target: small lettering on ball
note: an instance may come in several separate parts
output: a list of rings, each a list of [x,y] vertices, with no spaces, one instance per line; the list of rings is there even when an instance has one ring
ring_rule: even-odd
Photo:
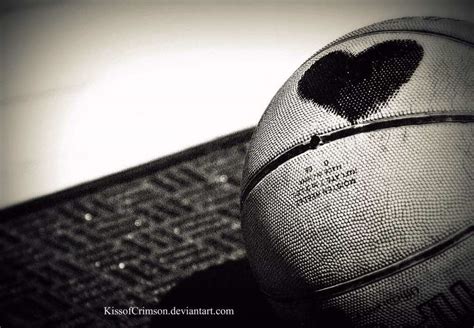
[[[299,188],[291,194],[294,200],[295,198],[296,206],[300,206],[326,195],[336,192],[351,186],[357,183],[356,177],[357,173],[357,168],[350,168],[346,169],[343,164],[339,163],[334,165],[330,164],[328,160],[323,161],[324,168],[319,168],[315,166],[308,166],[304,168],[304,177],[298,181]]]

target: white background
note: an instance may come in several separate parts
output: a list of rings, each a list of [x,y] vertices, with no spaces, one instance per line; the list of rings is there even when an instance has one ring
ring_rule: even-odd
[[[297,67],[314,52],[336,38],[359,27],[389,18],[420,15],[441,16],[472,20],[474,9],[465,1],[409,1],[237,2],[223,1],[219,2],[81,1],[10,1],[1,15],[0,128],[0,208],[134,166],[229,133],[255,125],[273,95]]]

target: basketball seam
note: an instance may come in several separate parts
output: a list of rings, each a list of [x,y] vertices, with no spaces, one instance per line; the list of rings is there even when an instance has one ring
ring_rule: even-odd
[[[380,30],[364,32],[359,34],[351,35],[353,33],[349,33],[345,35],[324,47],[315,53],[311,56],[298,67],[297,71],[301,69],[304,66],[310,61],[328,49],[335,46],[343,43],[347,41],[371,35],[384,34],[412,33],[426,35],[431,35],[441,37],[464,44],[473,47],[474,43],[470,41],[447,34],[432,31],[422,30],[401,30],[392,29],[388,30]],[[248,195],[251,190],[249,192],[245,192],[245,190],[255,176],[269,164],[266,164],[251,175],[250,179],[248,179],[243,190],[241,194],[241,205],[243,202],[244,194]],[[299,143],[270,161],[271,162],[282,156],[285,156],[285,153],[296,151],[298,147],[303,146]]]
[[[262,289],[262,292],[268,297],[277,302],[286,303],[298,302],[315,298],[321,299],[325,299],[354,291],[367,285],[384,279],[406,270],[416,265],[426,261],[434,257],[443,253],[458,244],[471,237],[474,232],[474,225],[471,225],[466,228],[442,240],[437,243],[400,261],[391,264],[385,267],[372,272],[344,282],[332,286],[319,289],[304,295],[290,297],[276,296]]]
[[[243,187],[241,194],[241,206],[243,204],[250,193],[265,177],[289,160],[298,156],[310,150],[314,150],[321,146],[328,144],[333,141],[339,140],[347,137],[369,132],[390,128],[406,126],[445,123],[474,123],[474,115],[470,114],[429,114],[425,113],[415,115],[391,118],[362,123],[336,130],[323,134],[318,135],[316,134],[311,137],[309,141],[295,146],[284,152],[263,166],[255,172]]]

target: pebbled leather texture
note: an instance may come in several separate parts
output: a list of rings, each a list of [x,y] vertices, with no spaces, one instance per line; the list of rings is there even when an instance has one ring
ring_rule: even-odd
[[[458,113],[473,112],[472,99],[472,86],[474,77],[474,59],[472,46],[474,42],[474,25],[470,23],[446,19],[432,19],[412,18],[384,22],[367,27],[351,33],[319,51],[305,62],[278,91],[261,118],[252,138],[247,156],[243,174],[243,185],[247,184],[250,179],[269,162],[295,146],[309,141],[311,136],[326,133],[359,123],[365,123],[377,120],[403,116],[436,113]],[[375,111],[360,117],[347,118],[327,110],[327,107],[299,96],[298,88],[301,80],[315,63],[331,54],[341,52],[349,56],[359,56],[373,47],[385,42],[414,42],[423,49],[423,59],[419,62],[408,83],[405,83]],[[312,82],[319,85],[324,82],[316,80]]]
[[[287,160],[266,175],[250,190],[242,205],[242,225],[249,259],[262,287],[282,315],[314,324],[332,317],[345,317],[353,327],[456,327],[474,321],[474,246],[473,242],[474,184],[474,127],[471,120],[464,122],[435,122],[383,128],[375,131],[364,131],[321,144]],[[264,114],[251,141],[244,169],[243,186],[268,163],[295,146],[309,141],[312,137],[345,128],[403,117],[465,114],[474,116],[473,99],[474,63],[473,40],[467,31],[474,31],[474,25],[452,20],[412,18],[380,23],[352,33],[320,51],[301,66],[278,92]],[[388,44],[398,49],[390,52],[378,51]],[[325,80],[332,88],[323,86]]]

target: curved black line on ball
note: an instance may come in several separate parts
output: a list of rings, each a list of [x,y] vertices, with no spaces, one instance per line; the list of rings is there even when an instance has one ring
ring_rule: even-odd
[[[474,230],[474,226],[470,226],[465,229],[452,235],[436,244],[429,247],[424,250],[376,271],[370,273],[345,282],[340,283],[332,286],[316,290],[310,293],[302,295],[298,297],[281,297],[273,295],[263,290],[262,291],[265,295],[274,300],[280,302],[290,302],[307,300],[312,299],[324,299],[344,294],[363,287],[380,280],[387,278],[441,254],[451,248],[473,236]]]
[[[424,114],[398,118],[392,118],[354,125],[324,134],[312,136],[309,142],[295,146],[274,159],[264,166],[254,174],[242,189],[241,198],[241,205],[245,201],[249,194],[262,179],[287,161],[304,153],[331,142],[350,136],[356,135],[360,133],[370,132],[387,128],[415,125],[442,123],[474,123],[474,115],[470,114]]]

